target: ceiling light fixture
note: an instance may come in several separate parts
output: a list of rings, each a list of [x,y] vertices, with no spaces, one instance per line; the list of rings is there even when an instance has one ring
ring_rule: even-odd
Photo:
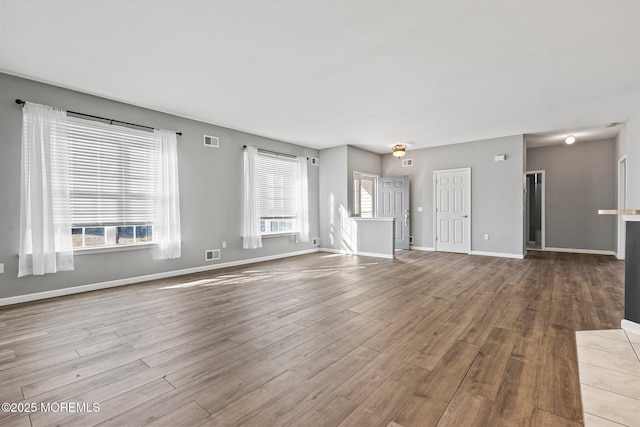
[[[402,144],[397,144],[393,146],[392,151],[393,156],[399,158],[405,156],[406,152],[406,145]]]
[[[573,144],[576,140],[576,139],[573,135],[569,135],[569,136],[565,138],[565,143],[571,145],[569,144]]]

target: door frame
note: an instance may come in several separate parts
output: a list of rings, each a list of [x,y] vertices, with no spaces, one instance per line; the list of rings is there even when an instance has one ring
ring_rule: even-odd
[[[461,167],[463,168],[458,168],[438,170],[433,170],[433,245],[434,251],[438,252],[437,242],[438,244],[437,237],[437,174],[442,173],[464,171],[468,171],[469,174],[468,193],[466,197],[469,208],[469,222],[465,236],[467,243],[467,254],[471,254],[471,241],[472,213],[471,197],[472,187],[472,171],[471,167]]]
[[[541,246],[540,250],[542,251],[546,250],[546,181],[545,170],[534,170],[532,171],[526,171],[524,175],[525,183],[527,175],[536,174],[540,173],[542,176],[541,203]],[[525,232],[525,250],[535,250],[527,247],[526,234]],[[527,216],[529,212],[525,211],[525,216]],[[527,222],[529,218],[525,218],[525,222]],[[527,202],[527,206],[530,208],[528,201]],[[528,187],[527,192],[528,194]]]
[[[395,251],[402,250],[411,250],[411,219],[410,215],[411,209],[411,175],[391,175],[389,176],[379,176],[377,180],[376,201],[377,205],[383,203],[383,198],[379,197],[382,188],[381,186],[384,180],[387,179],[398,178],[406,181],[407,185],[406,190],[406,200],[403,197],[403,202],[406,201],[406,207],[404,211],[409,214],[408,220],[406,224],[406,244],[402,238],[402,245],[406,245],[409,247],[403,248],[404,247],[399,248],[396,244],[399,240],[396,233],[395,233],[398,222],[405,222],[398,217],[394,223],[394,247]],[[381,217],[381,212],[384,210],[378,207],[376,209],[376,216]]]
[[[627,155],[625,154],[618,160],[617,181],[617,209],[626,209],[628,198],[628,166]],[[626,224],[621,215],[617,215],[617,248],[616,255],[617,259],[623,260],[625,259],[626,243]],[[623,173],[623,167],[624,169],[624,176]]]

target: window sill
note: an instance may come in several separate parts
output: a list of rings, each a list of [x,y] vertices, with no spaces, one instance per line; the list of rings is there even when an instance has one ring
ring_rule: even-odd
[[[261,237],[264,238],[278,237],[295,235],[299,232],[281,232],[279,233],[266,233],[261,234]]]
[[[79,248],[74,248],[74,255],[83,255],[101,253],[115,252],[137,250],[145,249],[149,249],[155,246],[155,243],[147,243],[143,244],[128,245],[106,246],[102,246]]]

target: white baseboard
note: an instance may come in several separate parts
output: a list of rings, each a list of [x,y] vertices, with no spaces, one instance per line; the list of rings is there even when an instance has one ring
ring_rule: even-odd
[[[621,328],[625,330],[626,331],[633,333],[640,336],[640,324],[637,323],[626,319],[621,320]]]
[[[318,248],[311,249],[268,256],[239,260],[197,267],[128,278],[91,284],[59,289],[4,298],[0,298],[0,306],[10,305],[62,296],[91,291],[133,284],[153,280],[166,278],[236,266],[261,262],[319,252]]]
[[[435,251],[435,248],[431,247],[427,247],[413,246],[414,245],[410,246],[411,251],[412,250],[425,251]]]
[[[334,253],[336,254],[353,255],[364,256],[381,258],[390,259],[394,259],[395,257],[394,255],[377,253],[361,252],[356,252],[344,250],[335,249],[331,248],[320,248],[319,250],[322,252]]]
[[[610,255],[614,256],[616,255],[615,251],[595,250],[586,249],[564,248],[545,247],[542,251],[559,252],[570,253],[587,254]]]
[[[524,255],[522,254],[499,253],[494,252],[474,251],[472,251],[468,254],[473,255],[484,256],[499,257],[517,259],[524,259]]]

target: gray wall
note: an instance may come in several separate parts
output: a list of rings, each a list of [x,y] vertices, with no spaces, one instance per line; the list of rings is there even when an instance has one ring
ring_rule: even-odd
[[[527,169],[531,171],[536,170],[545,170],[546,214],[546,246],[550,248],[560,248],[615,251],[616,217],[597,214],[598,209],[614,209],[616,205],[616,178],[615,139],[600,141],[577,142],[572,145],[557,145],[527,149]]]
[[[627,181],[628,183],[628,209],[640,209],[640,105],[627,121],[624,126],[618,149],[616,163],[618,158],[625,154],[627,155],[628,177]]]
[[[347,145],[321,150],[319,156],[319,194],[320,246],[324,248],[340,250],[345,246],[343,232],[346,219],[349,215],[347,190],[349,186],[349,180],[347,174]]]
[[[295,252],[314,248],[310,242],[297,244],[292,236],[265,238],[261,250],[243,250],[241,240],[242,185],[243,145],[245,144],[291,154],[318,157],[318,150],[311,149],[129,105],[11,76],[0,74],[0,183],[0,263],[5,263],[5,273],[0,275],[0,298],[8,297],[196,267],[213,264],[204,262],[204,250],[222,248],[222,241],[227,241],[227,249],[222,249],[220,263]],[[17,278],[19,231],[21,110],[13,101],[17,98],[80,112],[163,128],[182,131],[184,136],[178,138],[183,251],[181,259],[165,261],[153,261],[151,250],[138,250],[79,255],[75,257],[76,271],[35,277]],[[309,187],[310,237],[319,236],[318,203],[319,168],[309,165]],[[203,133],[220,137],[220,149],[203,147]]]
[[[430,248],[434,246],[433,224],[434,218],[433,171],[471,166],[472,186],[472,204],[471,247],[472,251],[517,255],[523,255],[523,202],[523,166],[524,144],[522,135],[416,150],[408,150],[405,159],[414,159],[414,167],[402,167],[399,159],[394,158],[391,154],[383,156],[382,171],[384,176],[409,175],[411,183],[411,234],[414,238],[413,246]],[[493,162],[496,154],[507,154],[507,160],[503,162]],[[483,240],[483,234],[489,234],[489,240]],[[422,207],[424,211],[418,212],[417,207]]]
[[[347,205],[349,216],[353,215],[354,188],[353,185],[353,172],[355,171],[381,176],[382,157],[380,154],[374,153],[351,146],[347,146],[347,174],[348,182],[347,189],[348,201]]]
[[[353,241],[352,229],[354,224],[345,220],[353,214],[353,171],[364,172],[377,175],[381,175],[381,155],[347,145],[320,150],[320,180],[319,184],[320,204],[320,231],[321,247],[327,249],[333,249],[341,251],[354,252],[357,248]]]

